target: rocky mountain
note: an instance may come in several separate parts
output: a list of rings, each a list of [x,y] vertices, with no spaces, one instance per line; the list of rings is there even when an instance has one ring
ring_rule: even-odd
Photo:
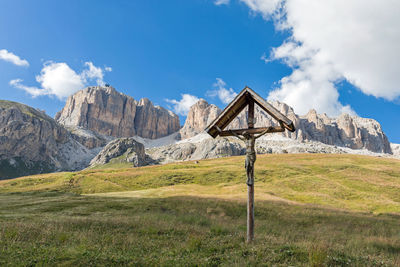
[[[160,107],[156,107],[147,99],[136,101],[131,97],[118,93],[113,87],[88,87],[69,98],[63,110],[56,115],[56,121],[41,111],[18,103],[7,101],[0,101],[0,179],[30,174],[66,170],[77,170],[107,163],[131,162],[133,166],[139,166],[185,160],[194,160],[245,154],[244,144],[236,138],[212,138],[203,132],[204,128],[220,114],[221,110],[216,106],[208,103],[202,99],[191,107],[184,126],[179,131],[179,119],[175,114]],[[400,156],[400,145],[390,144],[382,130],[380,124],[374,120],[343,114],[336,118],[331,118],[324,114],[318,114],[314,109],[303,116],[296,115],[291,107],[278,101],[271,104],[293,121],[297,130],[293,133],[289,132],[271,134],[258,139],[256,148],[258,153],[352,153],[385,156],[392,152],[394,156]],[[256,106],[255,119],[255,127],[276,125],[269,115]],[[247,127],[247,110],[238,115],[227,128],[234,129]],[[117,138],[126,135],[130,138]]]
[[[184,125],[180,131],[181,138],[184,139],[191,137],[202,132],[222,111],[216,106],[212,104],[208,104],[204,99],[201,99],[191,107],[189,111]]]
[[[65,127],[71,134],[72,138],[89,149],[99,148],[100,147],[104,147],[106,144],[115,139],[115,137],[100,134],[96,132],[77,126],[65,126]]]
[[[82,90],[69,97],[63,109],[55,115],[55,119],[61,124],[67,127],[80,127],[103,135],[117,137],[129,137],[137,135],[145,138],[156,139],[173,133],[179,131],[180,127],[179,117],[172,112],[158,106],[154,106],[149,100],[145,98],[137,101],[131,97],[116,91],[113,87],[107,86],[92,86]]]
[[[297,131],[293,133],[286,131],[280,135],[296,140],[303,141],[317,141],[325,144],[356,149],[366,149],[373,152],[382,153],[392,153],[390,144],[379,123],[372,119],[361,118],[357,116],[351,116],[347,114],[343,114],[336,118],[331,118],[324,114],[317,114],[316,110],[311,110],[304,116],[300,116],[295,114],[292,108],[285,104],[277,101],[270,103],[283,114],[293,121]],[[214,105],[208,103],[202,99],[192,106],[184,126],[181,130],[181,137],[186,138],[191,137],[203,131],[206,126],[220,114],[221,110]],[[255,113],[256,127],[276,125],[275,121],[265,112],[256,106]],[[239,115],[229,126],[230,129],[247,128],[247,110],[245,109]]]
[[[162,146],[146,148],[146,154],[152,159],[152,163],[158,163],[162,164],[179,161],[191,160],[195,160],[233,156],[241,155],[245,155],[245,146],[242,141],[234,137],[218,137],[214,139],[205,133],[200,133],[194,137],[186,139],[170,144]],[[381,156],[381,154],[377,154],[363,150],[355,150],[328,145],[313,141],[301,142],[301,141],[277,135],[270,135],[258,139],[256,143],[256,150],[258,154],[271,154],[294,153],[329,153],[344,154],[346,153]]]
[[[205,135],[197,140],[185,140],[174,144],[146,149],[146,153],[153,161],[161,164],[178,161],[189,160],[194,160],[225,157],[230,156],[242,155],[246,152],[244,146],[239,141],[232,138],[219,138],[213,139],[209,136]]]
[[[91,151],[72,138],[70,132],[60,125],[53,119],[41,111],[19,103],[8,101],[0,100],[0,179],[38,173],[62,170],[73,170],[82,168],[86,166],[97,151]]]
[[[147,165],[146,158],[145,149],[143,144],[138,142],[133,138],[120,138],[110,142],[92,159],[90,163],[90,167],[94,167],[98,165],[109,163],[111,160],[113,163],[124,162],[131,162],[133,167]]]

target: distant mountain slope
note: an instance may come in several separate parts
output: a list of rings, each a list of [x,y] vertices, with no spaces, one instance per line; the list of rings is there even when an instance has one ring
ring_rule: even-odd
[[[95,155],[95,151],[89,150],[72,138],[70,133],[53,119],[42,112],[26,105],[10,101],[0,100],[0,179],[8,178],[37,173],[48,172],[59,170],[74,170],[82,168],[87,165],[91,158]]]
[[[145,138],[154,139],[169,135],[180,130],[180,126],[179,117],[172,112],[161,107],[153,105],[151,101],[146,98],[136,101],[131,97],[117,91],[112,87],[92,86],[82,90],[69,97],[63,109],[56,114],[55,118],[59,123],[68,127],[77,126],[85,128],[101,134],[116,137],[129,137],[137,135]]]
[[[287,131],[279,135],[302,141],[317,141],[325,144],[356,149],[366,149],[373,152],[382,153],[392,153],[390,144],[379,123],[373,119],[369,119],[343,114],[336,118],[330,118],[325,114],[317,114],[316,110],[311,110],[304,116],[299,116],[295,114],[292,108],[285,104],[277,101],[271,104],[290,119],[293,121],[297,131],[293,133]],[[206,126],[220,114],[221,110],[213,104],[208,104],[204,99],[200,99],[196,104],[191,107],[186,122],[180,131],[182,138],[188,138],[202,132]],[[255,119],[256,117],[256,127],[275,125],[274,120],[265,112],[256,106]],[[229,128],[247,128],[247,120],[246,109],[239,116],[232,121]]]

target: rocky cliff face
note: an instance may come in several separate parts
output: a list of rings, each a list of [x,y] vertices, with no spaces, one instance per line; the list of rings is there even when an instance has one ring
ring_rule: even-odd
[[[296,138],[300,140],[312,140],[319,141],[326,144],[347,147],[353,149],[366,149],[374,152],[387,153],[392,153],[390,144],[379,123],[373,119],[361,118],[357,116],[351,116],[347,114],[343,114],[336,118],[330,118],[325,114],[317,114],[315,110],[311,110],[306,116],[299,117],[297,122],[299,131],[297,133]]]
[[[88,164],[90,158],[94,156],[92,152],[87,149],[72,138],[69,132],[50,117],[42,112],[22,104],[9,101],[0,101],[0,179],[5,178],[31,174],[45,172],[60,170],[72,170],[83,167]]]
[[[180,124],[179,117],[174,113],[159,106],[153,106],[152,102],[148,98],[144,98],[137,102],[136,115],[134,121],[136,131],[136,135],[146,138],[152,139],[156,139],[165,136],[169,135],[176,132],[180,130]]]
[[[56,114],[55,118],[59,123],[68,127],[82,127],[104,135],[116,137],[129,137],[137,135],[146,138],[154,139],[162,137],[178,131],[180,127],[179,117],[171,112],[161,107],[155,106],[147,99],[143,99],[139,101],[134,100],[133,98],[118,92],[113,87],[107,87],[95,86],[84,89],[69,97],[64,108]]]
[[[299,116],[295,114],[292,108],[285,104],[276,101],[271,104],[287,117],[292,120],[296,128],[296,132],[292,133],[287,131],[281,134],[277,133],[273,135],[280,135],[301,141],[317,141],[329,145],[333,145],[355,149],[366,149],[373,152],[384,153],[391,153],[391,149],[390,144],[379,123],[372,119],[361,118],[357,116],[351,116],[347,114],[343,114],[336,118],[330,118],[325,114],[317,114],[316,110],[311,110],[306,116]],[[203,131],[208,124],[220,114],[221,110],[214,105],[210,105],[205,100],[201,100],[190,109],[189,114],[184,126],[181,130],[181,134],[182,138],[186,138],[191,137]],[[256,106],[255,113],[256,127],[276,125],[275,121],[265,112]],[[247,111],[245,108],[236,119],[232,121],[228,128],[232,129],[247,128]]]
[[[191,137],[203,131],[222,111],[216,106],[212,104],[208,104],[204,99],[201,99],[191,107],[188,113],[185,124],[180,131],[181,138],[184,139]]]

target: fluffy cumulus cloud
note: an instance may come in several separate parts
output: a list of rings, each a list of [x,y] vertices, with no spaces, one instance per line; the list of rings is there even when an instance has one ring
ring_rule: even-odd
[[[18,66],[25,66],[25,67],[29,66],[29,64],[27,60],[23,59],[16,55],[11,52],[10,52],[5,49],[1,49],[0,52],[0,60],[3,60],[11,63]]]
[[[193,95],[187,94],[181,94],[181,100],[169,99],[164,100],[172,105],[175,112],[176,113],[183,116],[186,116],[189,111],[191,106],[195,104],[199,99],[199,98]]]
[[[214,3],[216,5],[228,5],[230,2],[230,0],[215,0]]]
[[[400,2],[396,0],[376,1],[348,0],[241,0],[254,12],[260,12],[265,19],[273,19],[277,29],[289,32],[290,36],[281,46],[272,49],[270,54],[265,61],[280,60],[294,70],[290,75],[281,79],[280,86],[270,93],[269,98],[281,100],[294,107],[297,113],[306,113],[309,108],[315,108],[320,112],[326,112],[331,115],[337,115],[342,112],[352,112],[351,108],[340,103],[338,90],[336,84],[342,80],[346,80],[358,88],[365,94],[383,98],[391,101],[397,99],[400,95],[400,77],[397,68],[400,57],[400,51],[397,46],[400,41],[400,30],[398,26],[400,22]]]
[[[263,16],[265,19],[269,19],[272,17],[279,16],[279,10],[283,2],[282,0],[240,0],[240,1],[245,3],[253,12],[260,12]]]
[[[36,80],[40,85],[40,87],[27,86],[23,84],[21,79],[10,80],[10,86],[24,90],[33,97],[44,95],[56,96],[60,99],[64,99],[82,88],[92,82],[95,82],[99,85],[103,85],[104,71],[112,71],[97,67],[91,62],[85,62],[84,66],[85,66],[81,73],[78,73],[71,68],[65,63],[50,62],[46,62],[43,67],[39,75],[36,76]]]
[[[214,97],[218,97],[221,101],[222,103],[227,104],[231,102],[234,99],[237,94],[232,88],[227,89],[226,87],[226,83],[220,78],[217,78],[215,83],[213,84],[214,90],[211,90],[207,92],[207,96]]]

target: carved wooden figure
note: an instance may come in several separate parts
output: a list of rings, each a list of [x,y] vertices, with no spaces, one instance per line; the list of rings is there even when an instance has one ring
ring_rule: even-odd
[[[244,142],[246,146],[246,153],[245,166],[247,177],[248,178],[246,184],[251,186],[254,182],[254,174],[253,176],[254,168],[254,164],[256,160],[255,144],[255,140],[260,137],[264,135],[269,130],[266,130],[260,134],[256,136],[248,133],[247,131],[243,132],[243,138],[239,135],[232,131],[229,132],[231,132],[233,136],[235,136]]]
[[[282,132],[286,129],[294,133],[295,128],[292,122],[252,90],[248,87],[245,87],[225,109],[221,113],[205,130],[214,138],[218,136],[235,136],[245,142],[246,148],[246,153],[245,166],[247,178],[248,193],[247,212],[247,242],[253,241],[254,237],[254,166],[256,159],[255,140],[267,133]],[[268,127],[254,128],[254,106],[255,102],[259,106],[276,120],[277,120],[280,126],[272,126]],[[224,130],[229,124],[247,105],[248,107],[248,129],[242,129],[230,130],[224,131]]]

